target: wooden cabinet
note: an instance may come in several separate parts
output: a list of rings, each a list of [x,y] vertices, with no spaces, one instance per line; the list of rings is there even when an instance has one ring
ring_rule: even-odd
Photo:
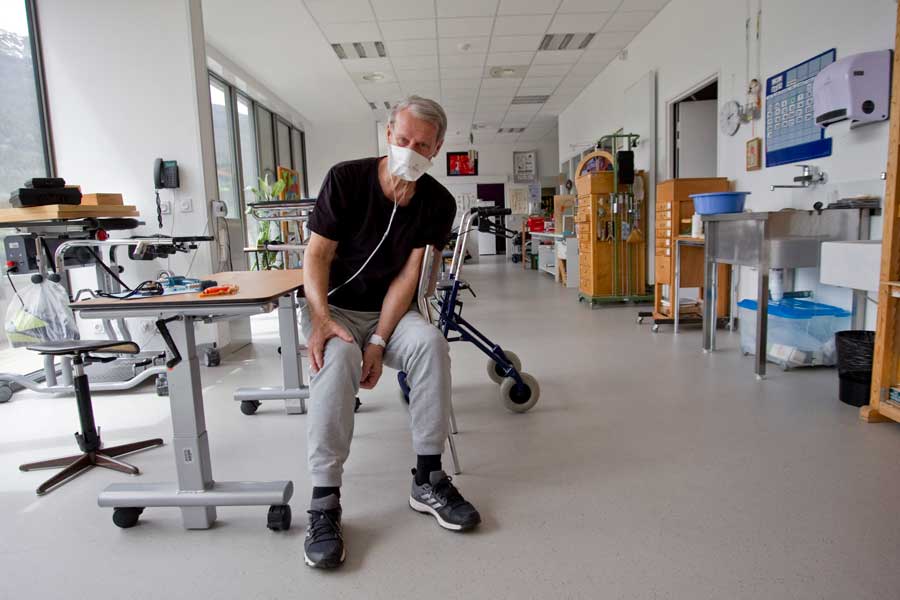
[[[602,170],[594,172],[584,172],[585,165],[596,156],[604,159],[606,165],[612,165],[614,159],[610,153],[598,150],[584,158],[577,171],[582,174],[576,178],[577,199],[575,218],[579,249],[579,297],[592,303],[644,298],[647,293],[646,272],[648,238],[652,237],[646,227],[646,202],[634,198],[631,185],[617,185],[615,170]],[[636,172],[635,176],[647,181],[644,172]]]
[[[674,285],[675,239],[680,235],[691,235],[691,219],[694,213],[692,194],[728,191],[729,185],[727,178],[685,178],[664,181],[657,184],[655,238],[655,317],[664,319],[673,317],[672,307],[664,295],[663,286],[667,288],[669,298]],[[681,288],[700,288],[703,284],[703,247],[682,247],[681,262]],[[729,298],[727,293],[719,293],[717,300],[717,312],[719,317],[727,317],[729,310]],[[719,265],[719,289],[728,290],[730,285],[730,271],[727,265]]]

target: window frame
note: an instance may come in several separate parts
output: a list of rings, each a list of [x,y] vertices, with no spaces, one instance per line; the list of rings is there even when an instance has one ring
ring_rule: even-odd
[[[48,177],[55,177],[57,173],[51,126],[49,115],[45,73],[43,62],[39,21],[36,0],[23,0],[25,5],[30,47],[32,56],[34,79],[43,147],[45,171]]]

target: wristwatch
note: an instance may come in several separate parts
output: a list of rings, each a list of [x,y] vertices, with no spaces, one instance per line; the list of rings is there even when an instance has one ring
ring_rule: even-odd
[[[369,338],[368,343],[379,346],[383,349],[386,348],[386,342],[380,335],[374,334]]]

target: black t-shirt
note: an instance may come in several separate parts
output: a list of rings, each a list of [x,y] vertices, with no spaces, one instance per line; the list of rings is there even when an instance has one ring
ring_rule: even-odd
[[[335,257],[330,268],[329,290],[341,285],[359,269],[381,240],[389,222],[394,203],[383,194],[378,178],[378,157],[340,163],[330,169],[320,190],[315,207],[308,224],[310,230],[338,243]],[[456,201],[448,190],[426,173],[417,181],[415,193],[407,205],[398,207],[387,239],[362,272],[352,281],[335,292],[329,299],[329,303],[348,310],[367,311],[380,311],[389,286],[405,264],[413,249],[431,245],[442,249],[449,239],[456,212]]]

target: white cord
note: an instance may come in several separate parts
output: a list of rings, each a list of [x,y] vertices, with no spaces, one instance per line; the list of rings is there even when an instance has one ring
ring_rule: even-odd
[[[341,284],[328,292],[327,296],[329,297],[335,292],[348,284],[361,274],[383,244],[387,238],[391,228],[397,208],[398,204],[396,188],[392,174],[389,174],[394,200],[394,204],[387,228],[383,236],[378,244],[363,264],[351,277]]]

